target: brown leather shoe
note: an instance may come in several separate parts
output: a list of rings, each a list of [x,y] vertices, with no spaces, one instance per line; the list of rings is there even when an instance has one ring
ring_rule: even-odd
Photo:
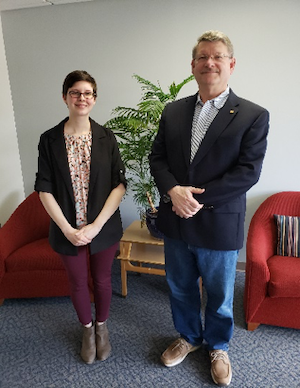
[[[232,371],[230,361],[227,352],[222,350],[213,350],[209,352],[209,353],[211,361],[211,375],[214,382],[216,384],[219,386],[229,386],[232,376]]]
[[[200,346],[194,346],[189,343],[184,339],[180,337],[171,344],[164,352],[161,357],[161,361],[165,366],[170,367],[177,365],[183,361],[189,353],[194,351],[198,349]]]
[[[81,357],[85,363],[89,364],[93,363],[96,357],[96,352],[95,331],[95,327],[93,324],[91,327],[87,327],[83,326],[83,334],[81,352]]]
[[[98,325],[96,322],[96,340],[97,354],[97,358],[102,361],[106,360],[110,355],[111,351],[111,346],[109,340],[109,334],[106,321],[102,325]]]

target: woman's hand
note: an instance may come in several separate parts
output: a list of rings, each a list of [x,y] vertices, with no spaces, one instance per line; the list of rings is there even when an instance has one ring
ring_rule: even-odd
[[[78,229],[75,235],[78,240],[80,243],[80,245],[85,245],[91,242],[95,236],[102,230],[93,223],[85,226],[79,230]]]
[[[91,237],[88,235],[83,234],[85,233],[80,233],[81,231],[71,226],[64,215],[60,207],[54,197],[51,193],[44,192],[40,192],[40,198],[42,203],[46,210],[49,215],[58,226],[61,230],[65,236],[73,245],[78,246],[82,246],[86,245],[91,242]]]
[[[70,226],[64,233],[65,237],[75,246],[84,246],[90,243],[92,239],[93,238],[91,238],[83,232],[82,232],[85,227],[80,230],[74,228]]]

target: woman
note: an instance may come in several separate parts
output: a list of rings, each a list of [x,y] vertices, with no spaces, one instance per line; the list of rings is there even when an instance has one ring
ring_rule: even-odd
[[[125,192],[126,183],[123,164],[121,160],[116,140],[112,132],[96,123],[89,116],[96,102],[97,88],[95,80],[85,71],[76,70],[67,75],[63,84],[62,97],[69,110],[69,116],[53,128],[40,135],[38,169],[35,186],[35,190],[39,192],[40,199],[51,218],[49,240],[53,249],[59,253],[66,269],[70,285],[71,297],[73,304],[83,328],[81,355],[83,361],[89,364],[93,363],[96,357],[101,360],[108,359],[111,349],[106,321],[108,317],[112,293],[111,284],[111,269],[116,250],[123,231],[118,207]],[[88,266],[93,280],[96,320],[93,324],[88,281]]]

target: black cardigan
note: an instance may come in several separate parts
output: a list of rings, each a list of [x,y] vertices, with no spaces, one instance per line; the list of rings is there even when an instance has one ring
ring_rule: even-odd
[[[66,118],[56,126],[41,135],[39,144],[38,171],[36,175],[35,190],[38,192],[47,192],[52,194],[58,203],[69,223],[76,229],[76,222],[75,203],[66,150],[64,135],[64,125],[68,118]],[[126,188],[125,169],[120,157],[117,142],[112,131],[98,124],[90,118],[91,125],[92,139],[90,178],[87,211],[87,221],[89,225],[96,219],[111,191],[122,182]],[[100,232],[92,241],[90,245],[90,249],[91,255],[109,247],[120,240],[123,232],[119,209],[118,209],[106,223]],[[50,244],[55,251],[62,254],[71,255],[77,255],[77,249],[64,235],[56,224],[51,220],[49,236]]]

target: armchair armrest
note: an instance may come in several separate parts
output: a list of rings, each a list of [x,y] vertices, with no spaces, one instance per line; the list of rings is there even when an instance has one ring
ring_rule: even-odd
[[[8,256],[16,249],[18,248],[18,244],[16,244],[16,242],[14,238],[14,235],[15,231],[10,228],[9,225],[5,224],[1,229],[0,227],[0,283],[5,272],[5,261]]]
[[[5,261],[8,256],[16,250],[29,243],[48,236],[49,228],[50,218],[43,207],[36,192],[34,192],[23,201],[13,213],[6,223],[0,229],[0,281],[4,274],[5,270]]]
[[[251,322],[251,319],[267,295],[267,285],[270,279],[270,272],[267,264],[267,260],[274,255],[275,251],[276,237],[274,228],[272,228],[271,220],[261,220],[256,217],[254,217],[250,224],[247,241],[246,252],[246,274],[244,300],[244,305],[247,322]]]

